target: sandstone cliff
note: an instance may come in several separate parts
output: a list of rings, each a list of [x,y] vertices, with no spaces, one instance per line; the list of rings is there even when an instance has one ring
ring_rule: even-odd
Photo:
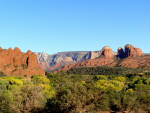
[[[133,46],[129,44],[127,44],[124,49],[120,47],[118,49],[117,53],[115,54],[110,47],[106,46],[99,51],[98,54],[99,52],[99,57],[95,58],[96,59],[91,59],[81,62],[70,65],[67,65],[55,72],[62,71],[66,71],[72,68],[85,67],[91,67],[102,66],[119,67],[137,68],[150,68],[150,55],[143,54],[142,50]]]
[[[33,52],[29,51],[26,53],[21,52],[21,51],[19,48],[15,48],[14,50],[10,48],[8,50],[0,48],[0,71],[6,75],[15,76],[24,76],[41,75],[45,75],[45,72],[39,67],[36,54],[32,53]]]

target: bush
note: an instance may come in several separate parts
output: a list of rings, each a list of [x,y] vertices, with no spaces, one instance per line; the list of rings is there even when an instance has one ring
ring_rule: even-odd
[[[31,78],[33,79],[26,79],[18,77],[11,77],[7,76],[9,77],[1,77],[0,80],[0,89],[1,87],[0,94],[0,112],[5,113],[15,113],[13,112],[19,113],[23,113],[38,112],[44,108],[46,103],[48,99],[52,98],[54,96],[55,92],[50,83],[49,79],[46,79],[48,78],[41,76],[36,76]]]

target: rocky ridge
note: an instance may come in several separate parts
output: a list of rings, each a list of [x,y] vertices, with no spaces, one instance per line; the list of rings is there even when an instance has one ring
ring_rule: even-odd
[[[84,61],[90,59],[94,59],[100,56],[101,53],[98,51],[75,51],[71,52],[60,52],[56,54],[52,55],[49,55],[45,53],[36,53],[38,57],[38,60],[40,67],[46,71],[53,71],[57,69],[61,68],[66,65],[73,64]]]
[[[5,74],[3,75],[19,76],[24,76],[41,75],[45,75],[44,69],[43,71],[40,67],[39,67],[36,54],[32,53],[31,51],[27,51],[27,53],[20,52],[22,51],[18,48],[10,49],[12,48],[6,49],[4,49],[0,48],[0,69],[1,73]]]
[[[67,65],[63,67],[64,68],[57,70],[60,71],[66,71],[72,68],[87,67],[105,66],[116,67],[120,67],[137,68],[150,68],[150,55],[148,55],[144,54],[140,48],[137,48],[132,45],[128,44],[126,45],[125,45],[124,49],[120,47],[119,49],[118,47],[118,50],[116,54],[112,50],[110,47],[106,46],[99,51],[98,54],[99,52],[99,57],[98,57],[94,59],[89,59],[85,61],[77,63],[71,65]]]

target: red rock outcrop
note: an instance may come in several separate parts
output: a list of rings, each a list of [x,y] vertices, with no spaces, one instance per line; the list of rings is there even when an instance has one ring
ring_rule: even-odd
[[[105,57],[106,59],[113,58],[114,57],[114,53],[110,47],[108,46],[104,46],[106,47],[103,47],[101,51],[100,50],[101,55]]]
[[[110,47],[107,46],[102,49],[99,53],[100,53],[100,57],[96,58],[97,59],[92,59],[78,63],[65,66],[64,67],[64,68],[57,70],[60,71],[66,71],[72,68],[87,67],[105,66],[115,67],[116,66],[132,68],[150,68],[150,55],[147,55],[143,54],[142,50],[131,45],[127,44],[125,47],[125,49],[119,48],[118,49],[117,55],[115,55],[115,54]],[[120,58],[122,59],[118,59],[118,57]]]
[[[118,47],[117,57],[121,58],[134,57],[143,56],[143,53],[141,49],[139,48],[137,48],[129,44],[128,43],[125,47],[125,49],[119,48]]]
[[[1,48],[0,51],[0,71],[7,75],[18,76],[24,76],[41,75],[45,75],[45,72],[40,68],[38,64],[37,57],[35,54],[30,51],[29,51],[26,53],[20,52],[22,51],[18,48],[15,48],[14,50],[10,48],[8,50],[4,49]]]
[[[114,62],[115,55],[111,48],[107,46],[104,47],[99,51],[100,57],[94,59],[90,59],[82,62],[68,65],[64,66],[61,70],[60,68],[58,71],[55,72],[62,71],[66,71],[72,68],[83,67],[88,67],[103,66],[112,66],[116,65],[116,62]]]
[[[142,50],[139,48],[137,48],[129,44],[128,43],[125,47],[125,53],[126,57],[133,57],[142,56],[143,54]]]

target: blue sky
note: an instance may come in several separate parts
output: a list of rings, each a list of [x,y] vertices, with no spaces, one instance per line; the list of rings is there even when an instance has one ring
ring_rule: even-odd
[[[0,0],[0,46],[4,48],[14,47],[18,47],[25,52],[29,49],[36,52],[46,52],[51,54],[62,51],[75,51],[82,50],[80,51],[95,50],[100,50],[103,46],[108,45],[114,49],[115,51],[119,46],[123,46],[128,43],[132,44],[143,49],[144,52],[150,52],[150,0]]]

